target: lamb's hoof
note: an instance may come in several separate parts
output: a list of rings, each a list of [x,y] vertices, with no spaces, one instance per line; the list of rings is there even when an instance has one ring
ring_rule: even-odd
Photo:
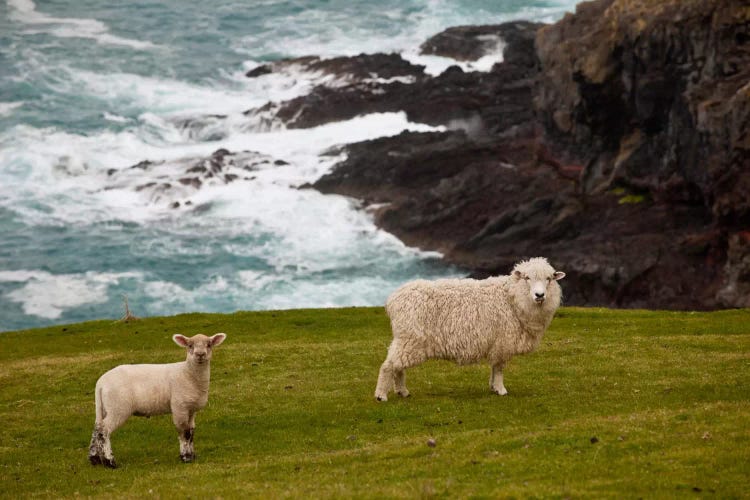
[[[102,462],[101,458],[97,455],[89,455],[88,459],[93,466],[102,464]]]
[[[508,393],[508,391],[504,388],[500,389],[493,389],[493,392],[498,395],[503,396],[507,395]]]
[[[101,463],[105,466],[109,468],[116,469],[117,465],[114,458],[109,459],[105,457],[106,458],[101,459]]]
[[[407,390],[403,391],[400,391],[396,393],[403,398],[407,398],[410,397],[410,392]]]
[[[195,458],[195,454],[187,454],[183,455],[180,455],[180,457],[183,463],[189,463],[193,462]]]
[[[377,401],[382,402],[388,401],[387,400],[387,396],[383,395],[376,395],[375,397]]]

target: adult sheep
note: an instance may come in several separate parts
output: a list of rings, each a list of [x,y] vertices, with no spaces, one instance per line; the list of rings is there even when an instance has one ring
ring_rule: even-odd
[[[96,419],[89,450],[89,459],[92,465],[101,464],[115,469],[116,463],[111,449],[110,435],[132,415],[148,416],[171,413],[180,440],[180,457],[185,463],[195,459],[193,441],[195,426],[195,414],[207,404],[210,379],[210,361],[212,357],[212,348],[221,344],[227,336],[223,333],[218,333],[210,337],[200,334],[189,338],[179,334],[173,336],[174,342],[187,349],[186,361],[167,364],[152,364],[120,365],[105,373],[97,380],[95,391]]]
[[[491,366],[490,388],[498,395],[507,395],[502,370],[512,356],[533,351],[538,345],[561,301],[561,290],[557,282],[566,274],[555,270],[545,258],[539,257],[517,263],[510,275],[494,277],[484,280],[462,279],[446,279],[434,281],[418,280],[405,284],[390,295],[386,303],[386,312],[390,318],[393,336],[386,358],[380,369],[375,395],[378,401],[387,401],[388,392],[395,386],[395,392],[405,398],[410,394],[405,384],[405,370],[429,359],[448,359],[464,365],[487,359]]]

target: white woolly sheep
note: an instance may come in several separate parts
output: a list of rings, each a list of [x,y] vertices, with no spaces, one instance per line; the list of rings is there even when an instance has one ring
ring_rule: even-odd
[[[561,290],[557,282],[566,274],[555,270],[545,258],[538,257],[516,264],[511,275],[494,277],[483,280],[466,279],[420,280],[407,283],[390,295],[386,303],[386,312],[390,318],[393,336],[386,358],[380,369],[375,395],[378,401],[387,401],[388,392],[395,386],[395,392],[404,397],[410,395],[405,383],[405,369],[418,365],[429,359],[448,359],[464,365],[488,359],[491,367],[490,389],[499,395],[507,395],[502,370],[512,356],[533,351],[538,345],[561,301]]]
[[[89,450],[89,459],[92,465],[101,464],[113,468],[117,467],[111,448],[110,435],[132,415],[149,416],[171,413],[177,430],[180,444],[180,456],[183,462],[191,462],[195,457],[193,442],[195,426],[195,413],[207,405],[210,377],[210,363],[213,348],[221,344],[227,336],[223,333],[218,333],[210,337],[200,334],[188,338],[179,334],[172,337],[175,343],[187,349],[186,361],[168,364],[154,364],[120,365],[105,373],[98,379],[95,389],[96,419]]]

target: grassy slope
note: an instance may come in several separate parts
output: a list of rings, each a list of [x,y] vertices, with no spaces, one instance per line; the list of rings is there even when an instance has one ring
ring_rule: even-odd
[[[389,496],[644,497],[693,495],[696,488],[722,497],[745,496],[750,486],[750,311],[687,313],[562,309],[537,353],[516,358],[506,371],[507,397],[492,396],[487,387],[489,371],[486,366],[459,367],[446,362],[429,362],[408,372],[407,379],[413,397],[378,404],[372,398],[376,377],[391,334],[382,308],[243,313],[230,315],[194,314],[114,325],[110,320],[0,335],[0,496],[15,497],[20,495],[187,496]],[[114,435],[113,445],[120,470],[90,467],[85,458],[93,420],[93,388],[98,375],[120,363],[177,361],[184,356],[169,338],[173,334],[225,331],[229,339],[214,355],[210,404],[198,415],[196,438],[197,463],[183,464],[178,461],[178,442],[169,417],[133,418]],[[433,449],[425,444],[430,436],[438,443]]]

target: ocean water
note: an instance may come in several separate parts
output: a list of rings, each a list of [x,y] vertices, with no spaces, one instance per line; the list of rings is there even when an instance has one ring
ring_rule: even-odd
[[[239,310],[383,304],[387,295],[405,280],[460,275],[462,271],[442,264],[437,254],[408,247],[373,225],[371,216],[356,201],[296,188],[321,176],[340,158],[321,154],[335,145],[433,127],[407,121],[403,113],[374,114],[306,130],[285,130],[283,125],[243,115],[245,110],[304,94],[324,77],[295,71],[247,80],[243,73],[263,62],[301,55],[334,56],[393,51],[437,74],[455,61],[418,55],[418,46],[431,35],[453,25],[497,23],[514,19],[554,21],[575,7],[572,0],[386,0],[377,2],[357,0],[160,1],[108,2],[101,0],[0,0],[0,89],[0,331],[101,318],[119,318],[123,313],[123,295],[137,315],[148,316],[197,311],[229,312]],[[251,178],[159,195],[139,186],[169,178],[169,173],[219,149],[257,152],[274,160],[257,167]],[[465,69],[486,70],[501,57],[499,50]],[[142,173],[129,167],[146,159],[159,167]],[[197,120],[198,128],[185,127],[185,120]],[[214,124],[215,115],[227,116]]]

